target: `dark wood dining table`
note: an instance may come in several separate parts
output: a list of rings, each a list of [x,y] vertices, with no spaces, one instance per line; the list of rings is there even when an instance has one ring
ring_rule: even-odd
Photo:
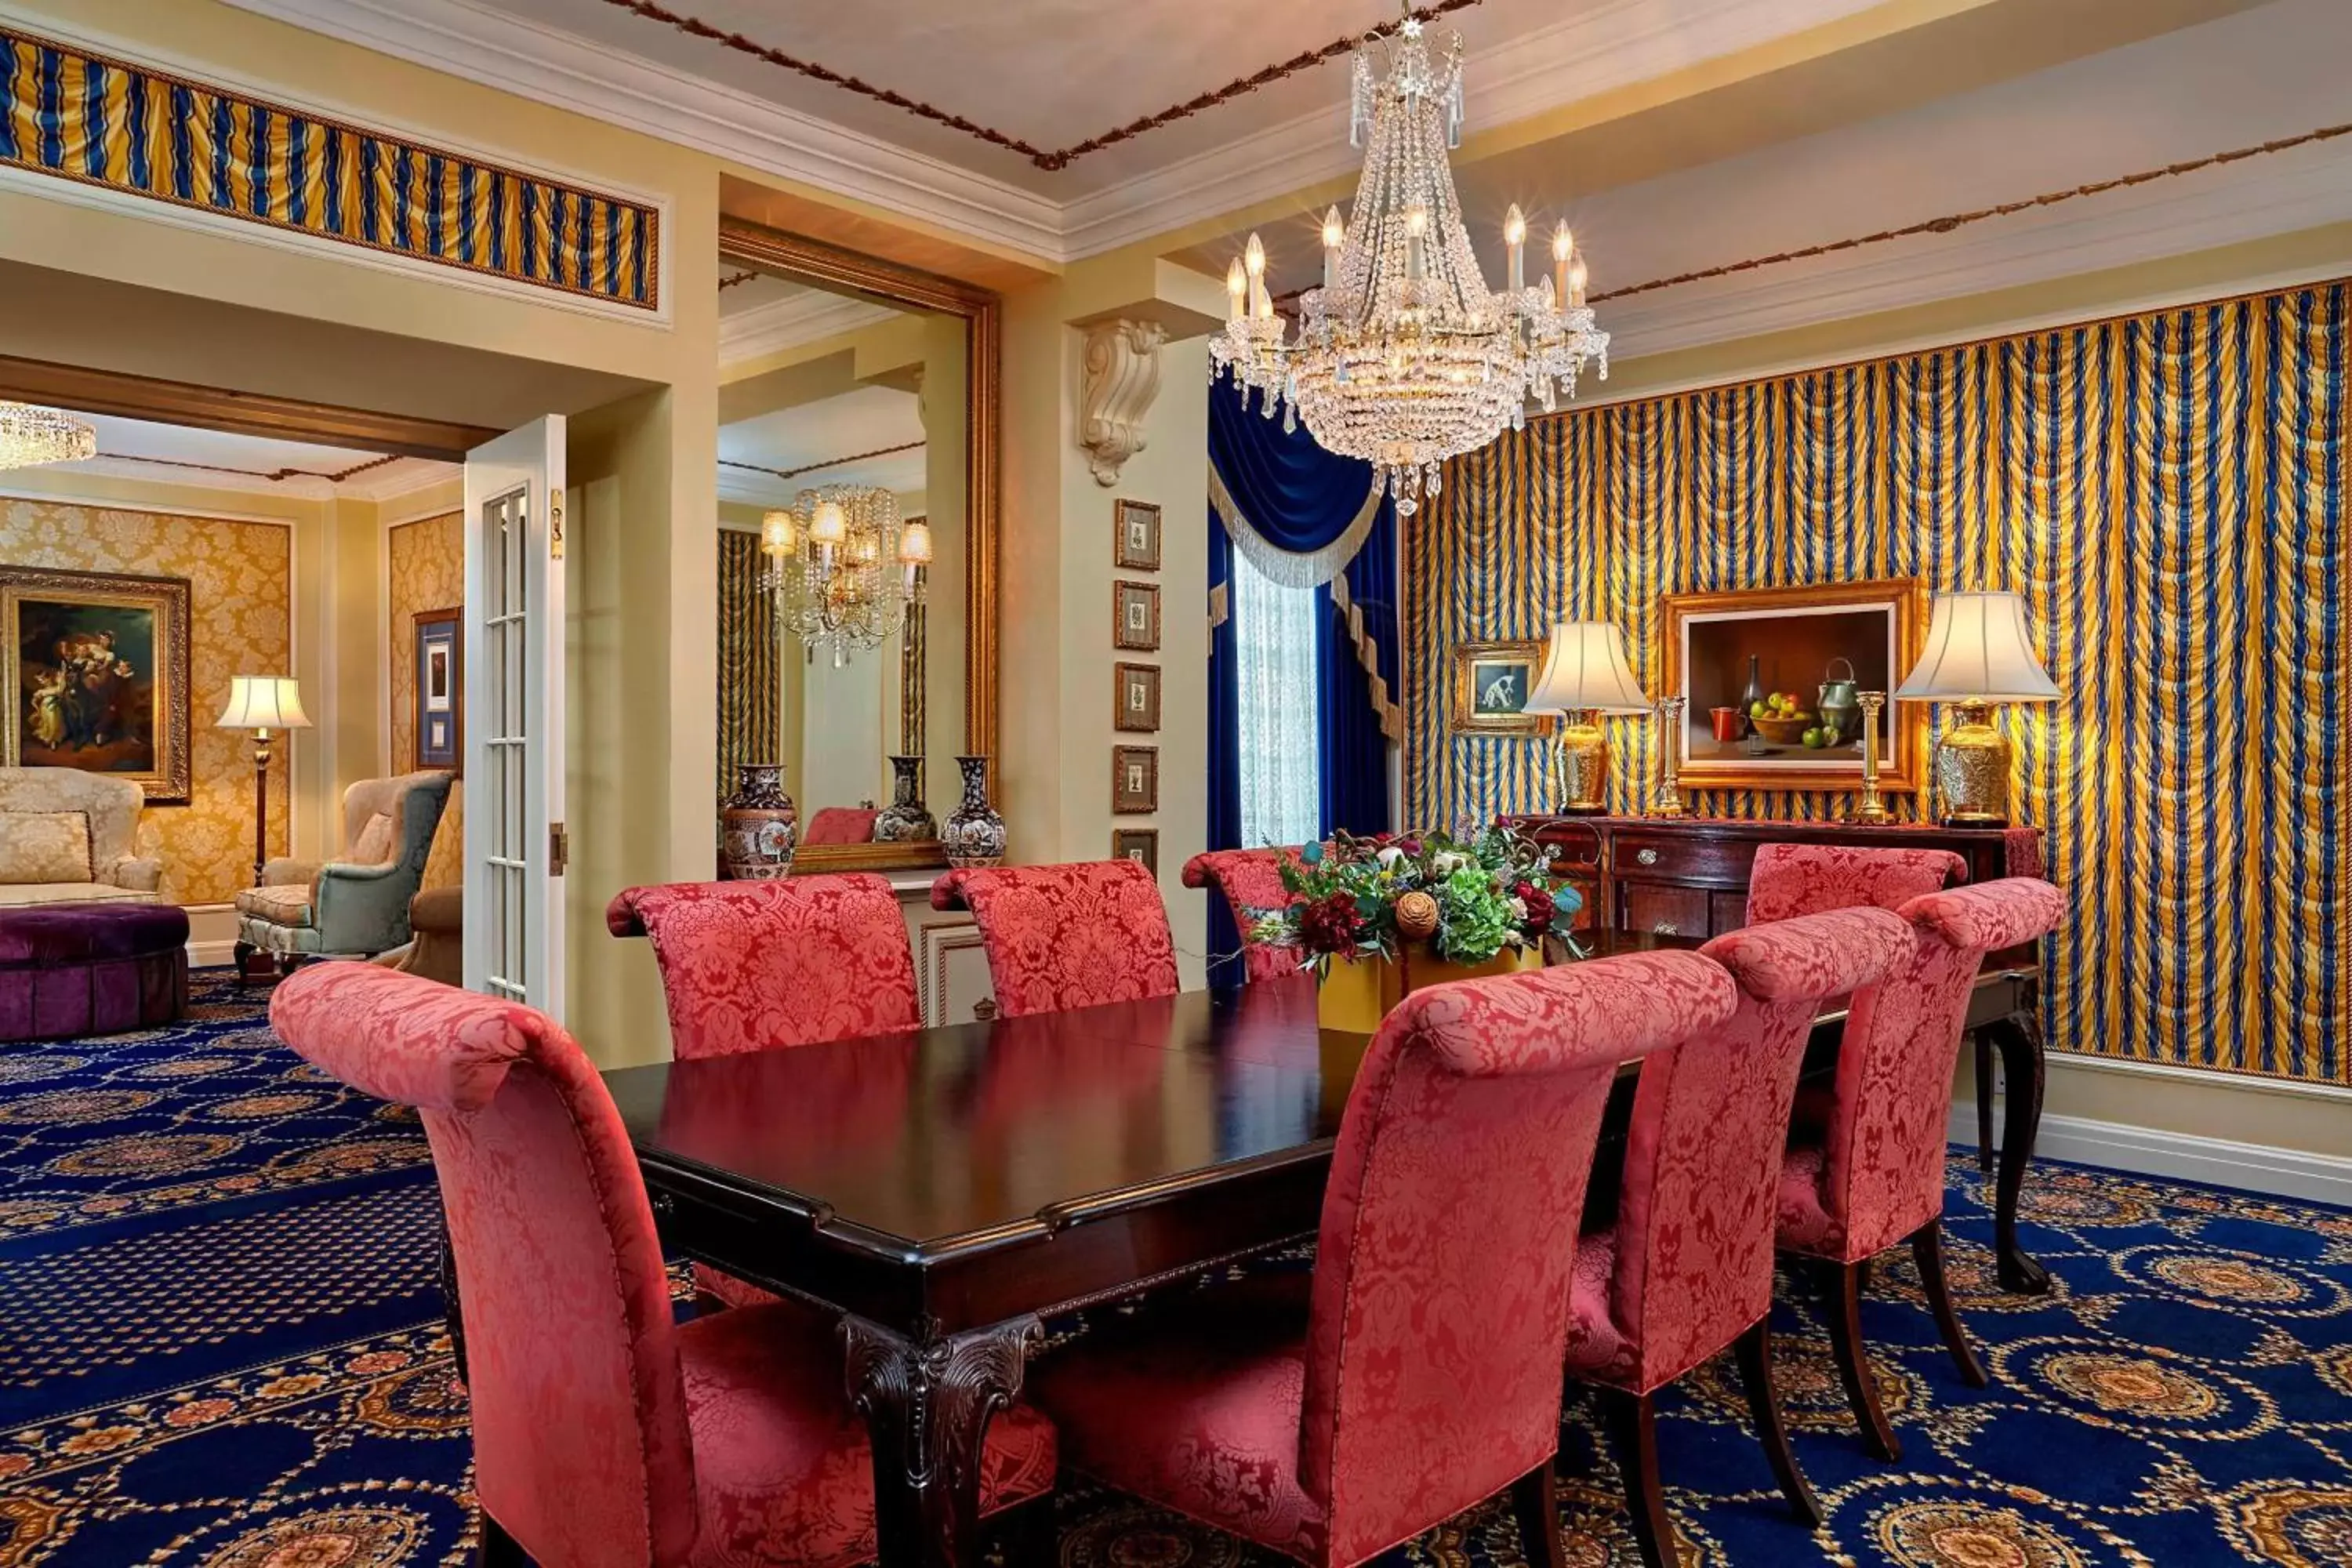
[[[843,1314],[848,1394],[872,1435],[880,1568],[961,1568],[978,1560],[978,1454],[989,1415],[1015,1396],[1047,1317],[1147,1293],[1231,1261],[1313,1237],[1342,1108],[1371,1037],[1318,1027],[1315,981],[1305,976],[1240,988],[620,1070],[604,1075],[635,1149],[665,1244],[677,1253]],[[1969,1023],[1999,1033],[2011,1086],[1997,1221],[2005,1282],[2031,1289],[2039,1272],[2015,1246],[2015,1205],[2040,1107],[2040,1045],[2030,1026],[2033,973],[1989,969],[1978,984]],[[1613,1204],[1614,1165],[1637,1068],[1622,1072],[1591,1201]],[[1832,1061],[1842,1013],[1819,1022],[1808,1070]],[[1690,945],[1668,937],[1619,936],[1612,947]]]

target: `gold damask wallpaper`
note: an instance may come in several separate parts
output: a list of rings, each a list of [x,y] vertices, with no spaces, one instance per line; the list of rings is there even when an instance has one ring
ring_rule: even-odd
[[[185,577],[191,581],[192,796],[187,806],[150,805],[143,821],[156,832],[165,899],[183,903],[225,903],[251,880],[253,816],[251,756],[244,735],[214,727],[237,674],[290,673],[290,530],[284,525],[0,498],[0,562],[51,568]],[[286,775],[282,762],[273,765],[268,823],[271,854],[284,854],[288,844]]]
[[[391,749],[387,766],[396,773],[413,766],[415,659],[413,616],[461,605],[464,578],[462,513],[452,513],[396,527],[389,531],[390,599],[388,667],[391,673]]]

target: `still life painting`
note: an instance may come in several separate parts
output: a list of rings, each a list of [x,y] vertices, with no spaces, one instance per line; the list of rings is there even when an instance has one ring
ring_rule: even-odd
[[[0,652],[13,704],[4,733],[0,733],[0,765],[64,767],[128,778],[142,784],[151,804],[183,804],[189,798],[189,583],[184,579],[0,566]]]
[[[1664,599],[1664,692],[1685,696],[1680,768],[1683,782],[1701,787],[1831,789],[1857,787],[1863,766],[1863,691],[1891,692],[1916,657],[1920,589],[1914,580],[1897,580],[1666,595]],[[1916,788],[1922,709],[1889,703],[1881,712],[1875,744],[1882,790]]]

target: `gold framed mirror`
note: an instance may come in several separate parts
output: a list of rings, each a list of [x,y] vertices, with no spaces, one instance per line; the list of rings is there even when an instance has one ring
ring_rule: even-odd
[[[946,863],[938,837],[905,837],[908,824],[942,823],[961,795],[956,757],[996,755],[1000,299],[989,290],[737,219],[720,220],[721,795],[743,765],[780,763],[800,821],[793,873],[919,868]],[[859,550],[873,570],[860,579],[879,607],[845,590],[832,550],[845,563]],[[850,517],[848,543],[821,550],[807,535],[827,503],[833,528]],[[907,813],[909,773],[919,813]],[[855,599],[863,617],[835,613]]]

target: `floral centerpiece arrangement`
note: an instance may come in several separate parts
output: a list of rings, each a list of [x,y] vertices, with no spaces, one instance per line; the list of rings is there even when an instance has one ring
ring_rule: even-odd
[[[1573,888],[1553,876],[1542,849],[1525,835],[1490,826],[1465,841],[1438,831],[1360,837],[1338,833],[1329,847],[1313,843],[1280,862],[1281,881],[1293,901],[1285,909],[1253,910],[1248,940],[1300,950],[1302,966],[1330,981],[1333,958],[1407,963],[1418,952],[1454,969],[1444,979],[1506,961],[1540,961],[1541,942],[1549,935],[1574,948],[1570,931],[1583,900]],[[1399,990],[1417,988],[1409,979]]]

